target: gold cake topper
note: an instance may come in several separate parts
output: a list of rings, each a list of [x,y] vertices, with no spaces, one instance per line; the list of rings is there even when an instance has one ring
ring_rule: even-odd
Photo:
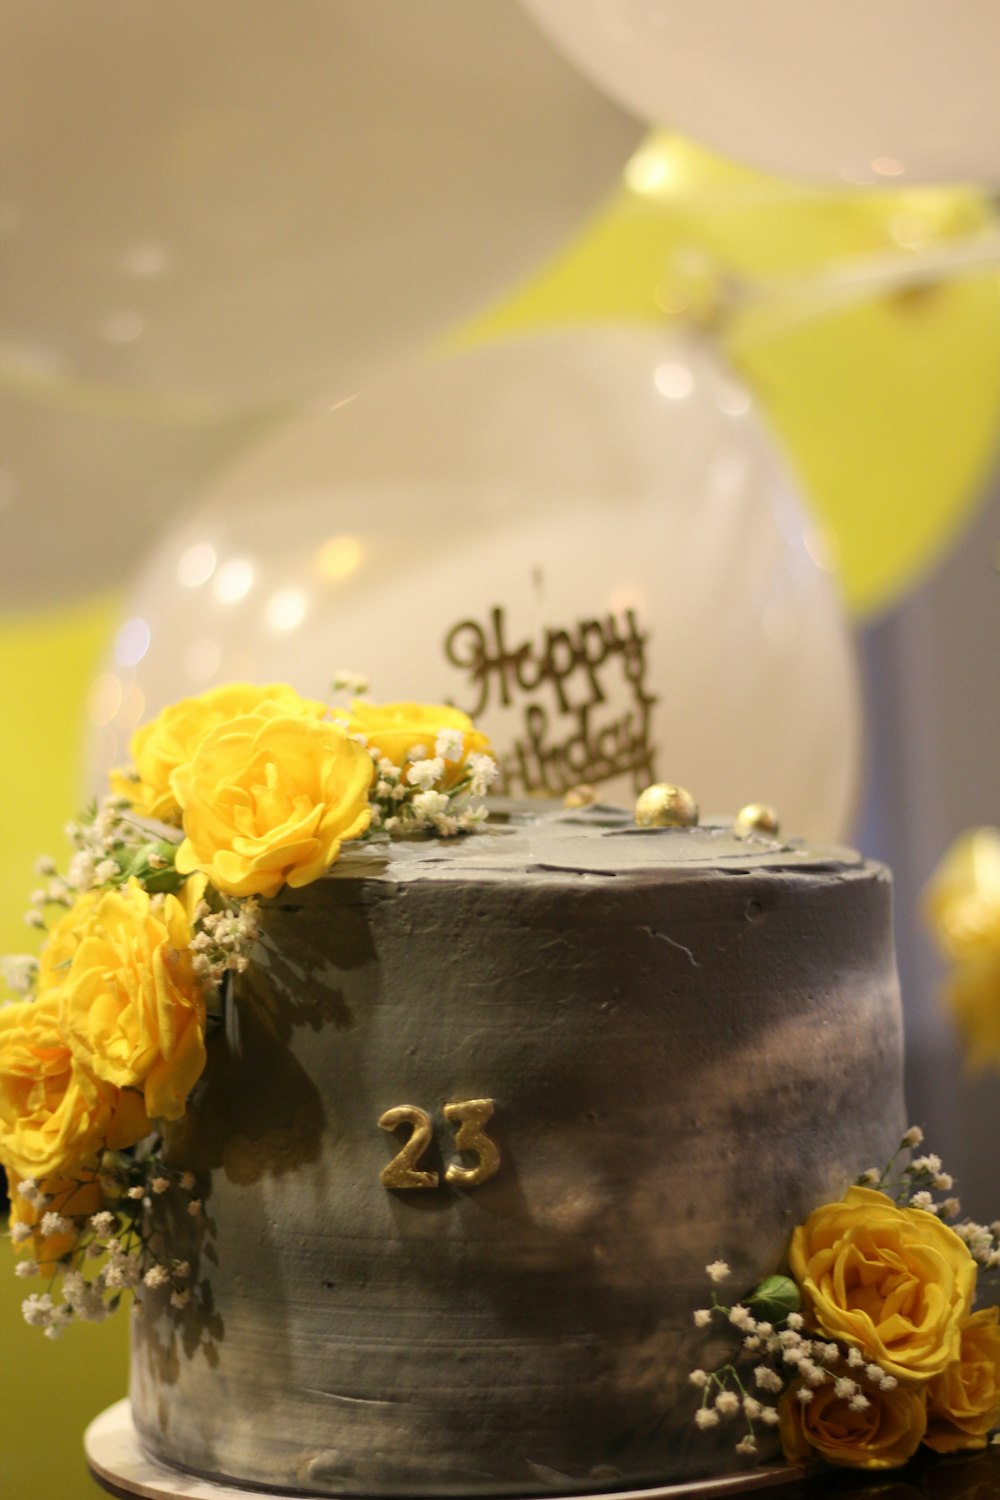
[[[567,627],[547,627],[538,638],[510,642],[504,608],[495,606],[485,623],[465,618],[449,630],[443,646],[449,662],[465,671],[473,700],[465,710],[474,718],[492,708],[523,707],[522,730],[510,745],[497,753],[499,774],[495,789],[509,795],[561,795],[582,784],[593,784],[630,774],[636,791],[655,778],[650,713],[658,700],[646,687],[648,633],[641,627],[634,610],[581,620]],[[622,682],[628,698],[624,712],[611,706],[612,696],[620,697]]]

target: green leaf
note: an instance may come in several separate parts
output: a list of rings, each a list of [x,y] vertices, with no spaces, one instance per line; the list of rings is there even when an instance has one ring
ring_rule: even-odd
[[[772,1275],[762,1281],[746,1301],[756,1319],[770,1322],[776,1325],[784,1323],[789,1314],[800,1310],[801,1298],[797,1284],[790,1277],[782,1275]]]

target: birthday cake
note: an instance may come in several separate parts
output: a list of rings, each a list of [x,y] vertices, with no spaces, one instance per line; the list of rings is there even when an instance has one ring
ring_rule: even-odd
[[[198,1211],[173,1190],[152,1198],[150,1244],[160,1263],[184,1267],[192,1297],[145,1288],[134,1323],[131,1398],[138,1435],[152,1455],[197,1474],[309,1494],[532,1494],[670,1481],[736,1469],[732,1431],[696,1432],[689,1373],[705,1340],[691,1313],[705,1299],[704,1264],[723,1257],[740,1285],[753,1286],[783,1263],[792,1229],[872,1163],[890,1156],[902,1130],[901,1033],[887,871],[845,850],[826,851],[727,824],[639,829],[626,812],[598,805],[579,809],[511,807],[474,836],[346,846],[326,877],[266,900],[249,966],[234,979],[225,1027],[208,1040],[208,1063],[166,1154],[189,1171]]]

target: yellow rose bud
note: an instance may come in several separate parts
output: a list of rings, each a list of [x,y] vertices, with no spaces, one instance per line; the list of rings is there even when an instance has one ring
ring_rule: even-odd
[[[135,780],[126,771],[112,771],[110,781],[112,790],[129,801],[140,815],[174,823],[180,822],[180,811],[170,782],[174,770],[190,762],[202,740],[219,725],[249,713],[286,716],[299,715],[319,721],[327,712],[327,706],[319,701],[305,699],[284,683],[266,685],[230,684],[168,706],[156,719],[134,731],[129,748],[139,780]]]
[[[54,992],[34,1002],[20,1002],[0,1008],[0,1161],[21,1179],[71,1176],[107,1145],[119,1150],[138,1141],[150,1128],[139,1096],[121,1094],[76,1064],[59,1026],[61,997]]]
[[[183,812],[185,838],[178,851],[175,867],[184,875],[200,870],[219,891],[236,896],[275,896],[285,883],[298,888],[320,877],[339,855],[341,842],[359,837],[371,822],[368,796],[373,770],[370,754],[334,724],[314,722],[303,717],[269,717],[253,713],[219,727],[202,742],[190,764],[175,771],[172,783]]]
[[[941,1373],[958,1354],[961,1327],[970,1310],[977,1266],[964,1242],[934,1215],[921,1209],[898,1208],[886,1195],[868,1188],[851,1187],[842,1201],[819,1207],[793,1234],[789,1256],[791,1269],[803,1295],[805,1321],[831,1338],[852,1343],[896,1378],[925,1380]]]
[[[191,964],[189,919],[180,900],[169,894],[156,904],[134,878],[122,889],[103,892],[93,906],[88,929],[81,938],[60,986],[60,1025],[76,1060],[96,1077],[122,1090],[136,1090],[150,1118],[178,1119],[184,1113],[187,1096],[204,1069],[205,1001]]]
[[[940,1454],[985,1447],[991,1430],[1000,1424],[1000,1309],[994,1305],[972,1314],[962,1326],[959,1357],[928,1385],[928,1429],[924,1442]]]
[[[796,1379],[779,1400],[780,1433],[785,1456],[793,1462],[820,1457],[830,1463],[870,1469],[883,1469],[901,1466],[914,1454],[926,1430],[925,1388],[900,1385],[888,1392],[865,1385],[863,1395],[868,1404],[862,1409],[851,1407],[851,1398],[837,1395],[833,1383],[813,1388],[810,1400],[804,1404],[797,1397],[804,1382]]]
[[[428,757],[434,756],[437,734],[444,729],[458,731],[463,737],[462,756],[459,761],[445,763],[444,786],[452,786],[461,774],[463,760],[473,753],[490,753],[490,744],[487,737],[475,727],[467,715],[452,706],[401,702],[378,705],[355,699],[351,704],[347,727],[349,732],[364,734],[370,747],[399,767],[406,765],[409,752],[416,747],[423,746]]]

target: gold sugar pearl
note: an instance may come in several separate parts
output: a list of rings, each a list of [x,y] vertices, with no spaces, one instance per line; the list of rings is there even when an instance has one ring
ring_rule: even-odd
[[[751,803],[741,808],[736,817],[734,827],[737,832],[744,833],[755,832],[773,835],[777,835],[779,831],[779,821],[777,811],[767,804]]]
[[[588,784],[579,784],[567,789],[563,799],[563,804],[565,809],[576,809],[592,805],[598,801],[598,792],[594,787]]]
[[[640,827],[689,827],[697,825],[699,817],[698,807],[690,793],[682,787],[665,783],[656,783],[644,789],[637,799],[635,806],[635,822]]]

